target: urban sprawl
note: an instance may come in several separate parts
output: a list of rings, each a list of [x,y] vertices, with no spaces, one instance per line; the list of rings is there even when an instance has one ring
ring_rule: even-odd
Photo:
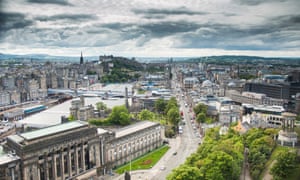
[[[0,60],[0,180],[97,179],[152,179],[156,180],[191,179],[290,179],[300,176],[299,148],[300,118],[300,64],[298,60],[269,58],[265,59],[257,57],[207,57],[176,61],[171,58],[166,61],[148,62],[140,62],[133,58],[101,56],[96,60],[86,60],[81,53],[77,62],[26,60]]]

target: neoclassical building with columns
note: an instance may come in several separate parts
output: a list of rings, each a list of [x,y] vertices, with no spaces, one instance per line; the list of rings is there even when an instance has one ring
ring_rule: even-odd
[[[16,174],[9,173],[2,178],[18,180],[32,180],[81,179],[79,176],[86,173],[92,174],[92,176],[100,176],[112,170],[112,169],[148,152],[162,145],[162,129],[160,124],[148,121],[142,121],[132,125],[119,129],[111,130],[107,130],[90,125],[85,121],[74,121],[29,132],[8,136],[5,147],[17,157],[17,162],[18,166],[14,166],[10,171]],[[7,167],[14,162],[12,161],[2,165],[0,161],[0,173],[2,167]]]
[[[21,173],[18,179],[29,180],[34,180],[38,179],[42,180],[55,179],[67,179],[84,172],[95,167],[101,166],[100,163],[100,156],[101,152],[100,139],[97,133],[97,128],[89,126],[87,122],[79,121],[75,121],[55,126],[53,126],[25,133],[9,136],[7,139],[7,145],[10,150],[14,151],[16,155],[20,157],[20,161]]]

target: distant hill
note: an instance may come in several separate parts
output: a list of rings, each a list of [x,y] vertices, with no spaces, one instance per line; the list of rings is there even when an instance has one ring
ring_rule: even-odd
[[[287,61],[285,60],[294,61],[300,61],[300,57],[295,58],[287,57],[286,58],[282,57],[265,57],[253,56],[233,55],[226,55],[222,56],[215,56],[193,57],[172,57],[173,62],[189,62],[218,61],[222,61],[226,62],[230,61],[233,62],[237,61],[240,62],[242,61],[247,62],[255,60],[256,61],[266,61],[270,60],[275,61]],[[22,55],[6,54],[0,53],[0,60],[26,60],[49,61],[58,61],[79,62],[80,56],[76,57],[64,56],[55,56],[44,54],[30,54]],[[167,61],[172,58],[163,57],[138,57],[134,58],[137,62],[144,63],[152,63],[167,62]],[[99,59],[99,56],[84,56],[84,60],[87,61],[94,61]],[[128,58],[124,57],[124,59],[131,59],[133,58]],[[130,62],[131,64],[131,61],[127,61]]]
[[[8,54],[4,54],[0,53],[0,60],[26,60],[43,61],[64,61],[73,62],[78,61],[79,63],[80,56],[76,57],[66,56],[55,56],[44,54],[30,54],[22,55]],[[84,57],[85,62],[87,60],[91,61],[94,60],[98,60],[98,57],[96,56],[87,56],[89,57]]]

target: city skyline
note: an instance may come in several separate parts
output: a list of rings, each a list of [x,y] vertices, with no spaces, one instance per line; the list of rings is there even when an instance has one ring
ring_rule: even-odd
[[[15,2],[4,0],[0,2],[0,52],[10,54],[44,54],[66,56],[77,56],[81,51],[87,56],[94,56],[104,54],[111,54],[130,57],[188,57],[218,55],[246,55],[270,57],[300,57],[300,14],[297,9],[300,5],[300,0],[218,0],[213,2],[206,0],[190,0],[147,1],[143,0],[103,1],[94,2],[77,0],[27,0]]]

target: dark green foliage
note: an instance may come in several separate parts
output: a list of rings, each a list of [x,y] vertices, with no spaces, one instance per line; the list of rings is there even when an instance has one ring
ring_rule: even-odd
[[[170,122],[173,126],[177,127],[178,124],[180,120],[180,115],[178,109],[179,108],[174,107],[170,109],[167,113],[167,118],[169,124]]]
[[[184,165],[182,165],[177,168],[171,171],[173,172],[167,176],[167,180],[199,180],[203,179],[203,178],[199,169],[198,168]]]
[[[193,108],[193,109],[196,115],[198,115],[200,113],[204,113],[206,116],[207,110],[207,106],[205,104],[201,104],[201,103],[197,105]]]
[[[161,99],[159,99],[155,101],[155,106],[154,104],[155,110],[159,113],[163,113],[167,105],[167,102],[163,99],[159,98]]]
[[[105,74],[101,79],[101,82],[104,83],[117,83],[124,82],[133,81],[137,80],[140,76],[141,75],[137,72],[143,71],[143,65],[134,60],[130,60],[125,58],[119,57],[111,57],[114,59],[110,62],[104,62],[107,63],[113,63],[114,66],[109,74]]]
[[[138,119],[141,120],[154,120],[155,116],[156,115],[152,112],[146,109],[142,110],[138,115]]]
[[[297,161],[297,155],[295,151],[283,150],[285,151],[280,152],[277,157],[276,160],[277,160],[273,166],[272,165],[271,172],[272,174],[274,179],[276,180],[287,179],[288,176],[293,172],[296,167]]]
[[[109,121],[113,124],[120,125],[126,125],[130,124],[130,116],[127,108],[123,105],[124,106],[115,106],[112,110],[111,114],[109,115],[108,120]]]
[[[103,126],[114,125],[107,119],[91,119],[88,121],[90,125],[91,124],[98,126]]]
[[[220,128],[213,128],[208,130],[205,136],[205,139],[201,146],[199,146],[197,152],[188,157],[184,165],[179,167],[171,173],[168,177],[168,179],[178,179],[185,178],[190,179],[186,177],[183,178],[183,174],[188,174],[186,167],[193,168],[197,174],[193,175],[198,178],[196,179],[203,180],[225,180],[229,179],[231,180],[235,180],[239,179],[241,170],[241,166],[243,162],[243,153],[244,149],[242,136],[230,130],[226,136],[220,136],[218,133]]]
[[[246,133],[244,137],[245,141],[245,145],[249,148],[249,152],[248,161],[250,165],[250,173],[252,177],[252,178],[257,179],[260,175],[263,170],[264,170],[266,162],[267,162],[271,155],[273,150],[274,149],[276,144],[274,140],[273,141],[273,137],[276,131],[271,129],[267,129],[265,130],[261,129],[253,128]]]

